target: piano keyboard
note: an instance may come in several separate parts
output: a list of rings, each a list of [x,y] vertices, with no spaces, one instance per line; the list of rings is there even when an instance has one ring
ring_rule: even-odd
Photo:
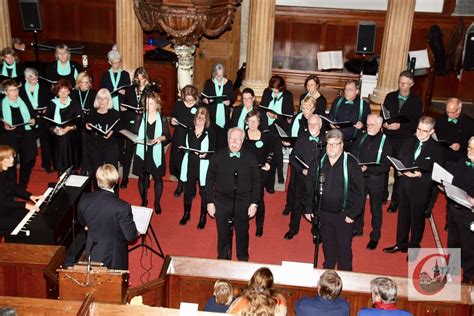
[[[24,230],[24,226],[26,226],[30,221],[35,216],[37,212],[33,211],[29,211],[11,233],[11,235],[18,235],[19,232],[22,231],[28,236],[29,236],[29,232],[28,230]],[[52,187],[48,187],[48,188],[43,194],[40,199],[36,202],[35,206],[39,208],[53,190],[53,188]]]

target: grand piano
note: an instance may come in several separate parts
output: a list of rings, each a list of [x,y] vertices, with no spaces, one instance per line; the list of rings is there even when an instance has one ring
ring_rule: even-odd
[[[73,242],[73,237],[78,233],[80,226],[77,221],[77,204],[81,195],[89,186],[89,178],[81,186],[77,187],[64,185],[56,191],[49,202],[49,195],[55,191],[53,188],[48,188],[39,203],[40,208],[40,212],[29,212],[17,226],[10,235],[5,236],[5,242],[50,245],[61,245],[67,247]]]

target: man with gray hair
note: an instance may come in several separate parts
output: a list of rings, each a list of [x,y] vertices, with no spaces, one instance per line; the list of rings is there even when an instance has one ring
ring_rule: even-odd
[[[81,198],[78,205],[78,219],[80,224],[88,228],[86,247],[86,256],[91,255],[92,261],[101,262],[110,269],[128,270],[128,243],[134,240],[138,237],[136,226],[134,222],[130,204],[120,199],[114,192],[113,188],[117,183],[119,175],[115,167],[110,164],[104,164],[97,169],[96,176],[99,190],[89,193],[84,193]]]
[[[364,194],[363,174],[355,158],[344,151],[343,133],[337,129],[333,129],[326,134],[326,152],[321,159],[314,160],[309,169],[305,184],[304,211],[306,219],[312,222],[318,201],[321,198],[320,219],[320,234],[323,245],[324,260],[323,269],[335,269],[336,263],[339,270],[352,271],[352,242],[354,221],[361,212],[365,201]]]
[[[381,236],[383,191],[380,189],[384,186],[385,173],[390,169],[390,163],[387,157],[392,155],[392,147],[386,136],[382,133],[381,129],[383,122],[382,116],[375,114],[368,115],[366,124],[367,128],[367,132],[359,136],[355,142],[351,153],[358,158],[364,178],[364,197],[368,194],[370,198],[371,222],[372,230],[370,234],[370,239],[367,245],[367,249],[374,250],[377,246]],[[363,236],[365,202],[362,213],[356,218],[354,226],[354,236]]]
[[[413,315],[407,311],[401,310],[397,310],[395,305],[397,297],[397,286],[395,282],[389,278],[385,277],[379,277],[372,280],[370,285],[372,296],[372,300],[374,308],[363,308],[360,312],[359,310],[358,316],[382,315],[399,316],[408,316]]]
[[[239,261],[248,261],[249,225],[249,219],[255,215],[260,197],[260,174],[256,158],[254,153],[242,147],[245,135],[242,129],[236,127],[229,129],[227,136],[228,146],[217,151],[211,159],[207,174],[206,185],[206,195],[208,200],[207,211],[212,218],[216,218],[218,237],[218,259],[233,259],[229,256],[231,247],[231,231],[235,226],[236,244],[236,253]]]

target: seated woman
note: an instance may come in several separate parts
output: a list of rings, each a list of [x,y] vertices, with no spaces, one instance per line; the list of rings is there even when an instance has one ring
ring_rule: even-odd
[[[276,316],[287,315],[287,309],[286,302],[283,296],[277,293],[272,289],[273,283],[273,275],[269,268],[264,267],[255,271],[255,272],[249,282],[248,288],[244,291],[243,295],[236,299],[231,305],[227,311],[228,314],[247,315],[272,315]]]
[[[396,283],[392,280],[388,278],[384,277],[379,277],[372,280],[370,285],[372,296],[372,301],[374,305],[374,308],[365,308],[358,312],[358,316],[375,315],[383,315],[406,316],[413,315],[406,311],[396,309],[397,287]]]
[[[224,280],[217,280],[214,285],[214,291],[213,296],[209,298],[205,306],[204,311],[220,313],[225,313],[229,307],[233,300],[233,288],[231,284]]]
[[[28,211],[40,211],[33,203],[18,201],[14,197],[19,197],[27,201],[30,200],[33,202],[39,201],[40,196],[35,196],[28,192],[17,187],[14,163],[16,152],[11,146],[0,145],[0,237],[10,234],[11,232],[21,220]]]

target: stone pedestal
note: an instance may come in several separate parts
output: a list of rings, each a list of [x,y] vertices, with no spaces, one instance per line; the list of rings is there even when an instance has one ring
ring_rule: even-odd
[[[123,69],[128,71],[133,76],[135,69],[144,65],[143,52],[143,30],[135,14],[133,5],[133,1],[116,1],[116,36],[118,49],[122,56],[123,62]]]
[[[175,47],[175,52],[178,57],[177,73],[178,83],[178,94],[184,86],[193,84],[194,64],[194,54],[196,47],[192,45],[191,46],[183,45],[179,45]]]
[[[246,74],[241,89],[248,87],[253,89],[256,95],[261,97],[265,88],[268,87],[268,82],[272,73],[273,46],[274,40],[275,14],[275,0],[250,0],[249,16],[247,56]]]
[[[398,79],[399,75],[406,67],[415,9],[415,4],[416,0],[388,0],[383,39],[377,86],[374,91],[370,96],[370,100],[375,103],[380,104],[384,101],[386,95],[390,92],[398,89]]]
[[[0,50],[8,46],[12,45],[11,35],[10,20],[8,2],[8,0],[0,0],[0,20],[2,24],[0,28]]]

